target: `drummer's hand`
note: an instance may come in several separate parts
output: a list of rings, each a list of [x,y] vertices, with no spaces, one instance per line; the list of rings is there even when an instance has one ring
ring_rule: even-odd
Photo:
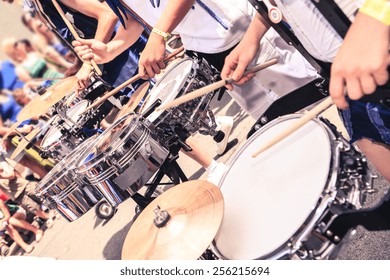
[[[336,106],[342,109],[349,107],[344,95],[345,91],[351,99],[356,100],[362,97],[366,94],[372,94],[378,85],[384,85],[387,81],[389,77],[387,70],[390,61],[388,49],[389,45],[389,27],[365,14],[359,13],[347,33],[343,43],[338,52],[334,60],[331,68],[330,87],[330,94]]]
[[[93,59],[98,64],[103,64],[109,62],[111,59],[108,51],[108,47],[107,44],[95,39],[91,39],[85,40],[86,39],[81,39],[77,41],[73,41],[72,44],[75,48],[74,49],[78,56],[84,61],[89,61]]]
[[[78,87],[78,91],[83,91],[89,84],[90,78],[89,80],[92,71],[91,64],[87,63],[84,63],[82,67],[80,69],[76,74]]]
[[[151,33],[151,34],[145,47],[141,54],[139,61],[139,72],[140,76],[144,79],[153,78],[155,75],[160,73],[161,69],[165,69],[166,65],[165,66],[164,60],[166,53],[165,42],[163,38],[157,34]]]
[[[255,76],[255,73],[251,73],[244,76],[244,72],[250,63],[255,57],[258,52],[259,48],[259,44],[252,45],[250,46],[239,43],[225,59],[225,63],[221,72],[221,78],[226,79],[230,77],[233,79],[235,84],[241,85],[243,84]],[[225,86],[230,90],[233,90],[233,84],[229,84]]]

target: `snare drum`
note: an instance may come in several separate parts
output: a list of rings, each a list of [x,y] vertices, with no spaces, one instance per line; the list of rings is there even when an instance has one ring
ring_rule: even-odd
[[[208,65],[206,61],[199,61],[195,59],[185,58],[170,64],[167,68],[163,76],[159,79],[149,93],[141,109],[143,113],[154,104],[157,100],[161,100],[161,105],[168,104],[176,98],[182,95],[207,85],[215,81],[217,78],[216,70]],[[212,134],[216,126],[214,116],[209,108],[209,104],[213,96],[213,92],[210,93],[165,111],[155,111],[146,119],[160,128],[169,128],[179,126],[191,133],[199,131],[205,134]]]
[[[86,137],[80,133],[83,127],[84,122],[84,118],[81,113],[86,109],[89,104],[90,103],[84,99],[70,108],[65,112],[64,117],[57,116],[53,117],[52,126],[47,132],[42,140],[41,145],[43,152],[47,154],[54,159],[58,161],[65,157],[68,153],[75,149]]]
[[[96,139],[96,137],[91,137],[72,151],[58,163],[54,167],[36,186],[35,191],[36,196],[42,199],[44,204],[51,209],[55,209],[69,221],[73,221],[79,218],[94,206],[102,197],[99,191],[91,186],[81,177],[76,175],[73,171],[77,158],[81,155],[83,150],[93,143]]]
[[[252,154],[268,141],[292,125],[302,115],[294,114],[284,116],[269,123],[254,134],[235,155],[228,165],[228,170],[219,184],[224,198],[225,212],[219,231],[214,240],[212,247],[218,258],[225,259],[325,259],[332,258],[336,250],[336,246],[325,238],[325,231],[335,212],[351,208],[360,209],[364,194],[371,182],[365,159],[336,132],[321,120],[317,119],[311,121],[288,137],[253,159]]]
[[[78,162],[76,172],[82,176],[85,176],[92,185],[99,189],[108,202],[114,207],[140,190],[159,168],[162,164],[168,155],[168,150],[160,145],[151,133],[148,127],[141,121],[140,117],[134,114],[127,114],[115,122],[98,137],[96,142],[83,153]]]

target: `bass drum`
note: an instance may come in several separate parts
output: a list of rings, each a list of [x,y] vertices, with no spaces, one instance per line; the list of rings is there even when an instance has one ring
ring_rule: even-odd
[[[371,174],[367,167],[365,158],[351,146],[340,135],[319,119],[312,120],[294,133],[255,158],[251,157],[261,146],[293,124],[302,115],[295,114],[284,116],[269,123],[254,134],[236,154],[228,165],[228,170],[219,184],[225,201],[225,211],[221,226],[212,245],[212,249],[218,259],[332,259],[337,253],[336,246],[325,237],[325,231],[334,214],[342,210],[361,208],[365,191],[371,184]]]

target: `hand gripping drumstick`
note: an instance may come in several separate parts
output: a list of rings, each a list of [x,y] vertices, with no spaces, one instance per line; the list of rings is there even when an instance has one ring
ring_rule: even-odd
[[[330,107],[333,103],[332,98],[329,96],[326,98],[320,103],[311,110],[307,112],[299,119],[292,125],[284,131],[283,131],[268,142],[264,144],[261,148],[254,153],[252,155],[253,158],[258,156],[258,155],[290,135],[297,130],[321,113]]]
[[[114,89],[107,93],[105,95],[98,99],[84,110],[81,114],[83,114],[93,108],[102,103],[110,97],[114,95],[122,89],[135,82],[141,78],[139,74],[137,74]],[[184,48],[180,47],[168,55],[167,56],[164,60],[164,62],[167,62],[174,57],[184,50]]]
[[[63,20],[73,36],[77,40],[81,40],[81,39],[76,31],[73,26],[66,17],[62,9],[56,0],[52,0],[53,4],[57,10]],[[102,73],[101,71],[94,60],[92,58],[91,63],[92,65],[97,74],[101,77]]]
[[[165,105],[159,107],[154,110],[158,111],[165,110],[179,105],[204,95],[210,92],[220,88],[228,84],[233,82],[233,78],[226,78],[228,79],[221,80],[201,88],[193,91],[173,100],[173,101]],[[250,68],[245,71],[244,76],[250,73],[254,73],[273,65],[279,61],[275,58],[269,60],[262,64],[258,64]]]

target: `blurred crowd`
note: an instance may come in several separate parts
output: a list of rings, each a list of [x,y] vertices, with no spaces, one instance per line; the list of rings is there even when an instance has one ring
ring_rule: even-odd
[[[44,230],[52,226],[56,215],[53,211],[42,205],[42,201],[34,196],[34,188],[39,180],[46,175],[52,165],[48,161],[41,158],[36,154],[22,154],[19,158],[9,159],[20,137],[15,131],[10,132],[11,125],[17,122],[17,115],[30,100],[37,96],[40,89],[49,87],[64,76],[65,72],[72,67],[75,57],[73,53],[61,43],[52,31],[33,13],[25,10],[20,21],[32,32],[30,39],[5,38],[2,43],[2,51],[8,57],[0,64],[0,136],[9,135],[6,139],[2,139],[0,162],[0,255],[5,256],[32,252],[36,243],[43,238]],[[27,135],[37,126],[42,126],[47,120],[41,117],[22,122],[18,128],[18,134]],[[14,242],[16,246],[12,246]]]

